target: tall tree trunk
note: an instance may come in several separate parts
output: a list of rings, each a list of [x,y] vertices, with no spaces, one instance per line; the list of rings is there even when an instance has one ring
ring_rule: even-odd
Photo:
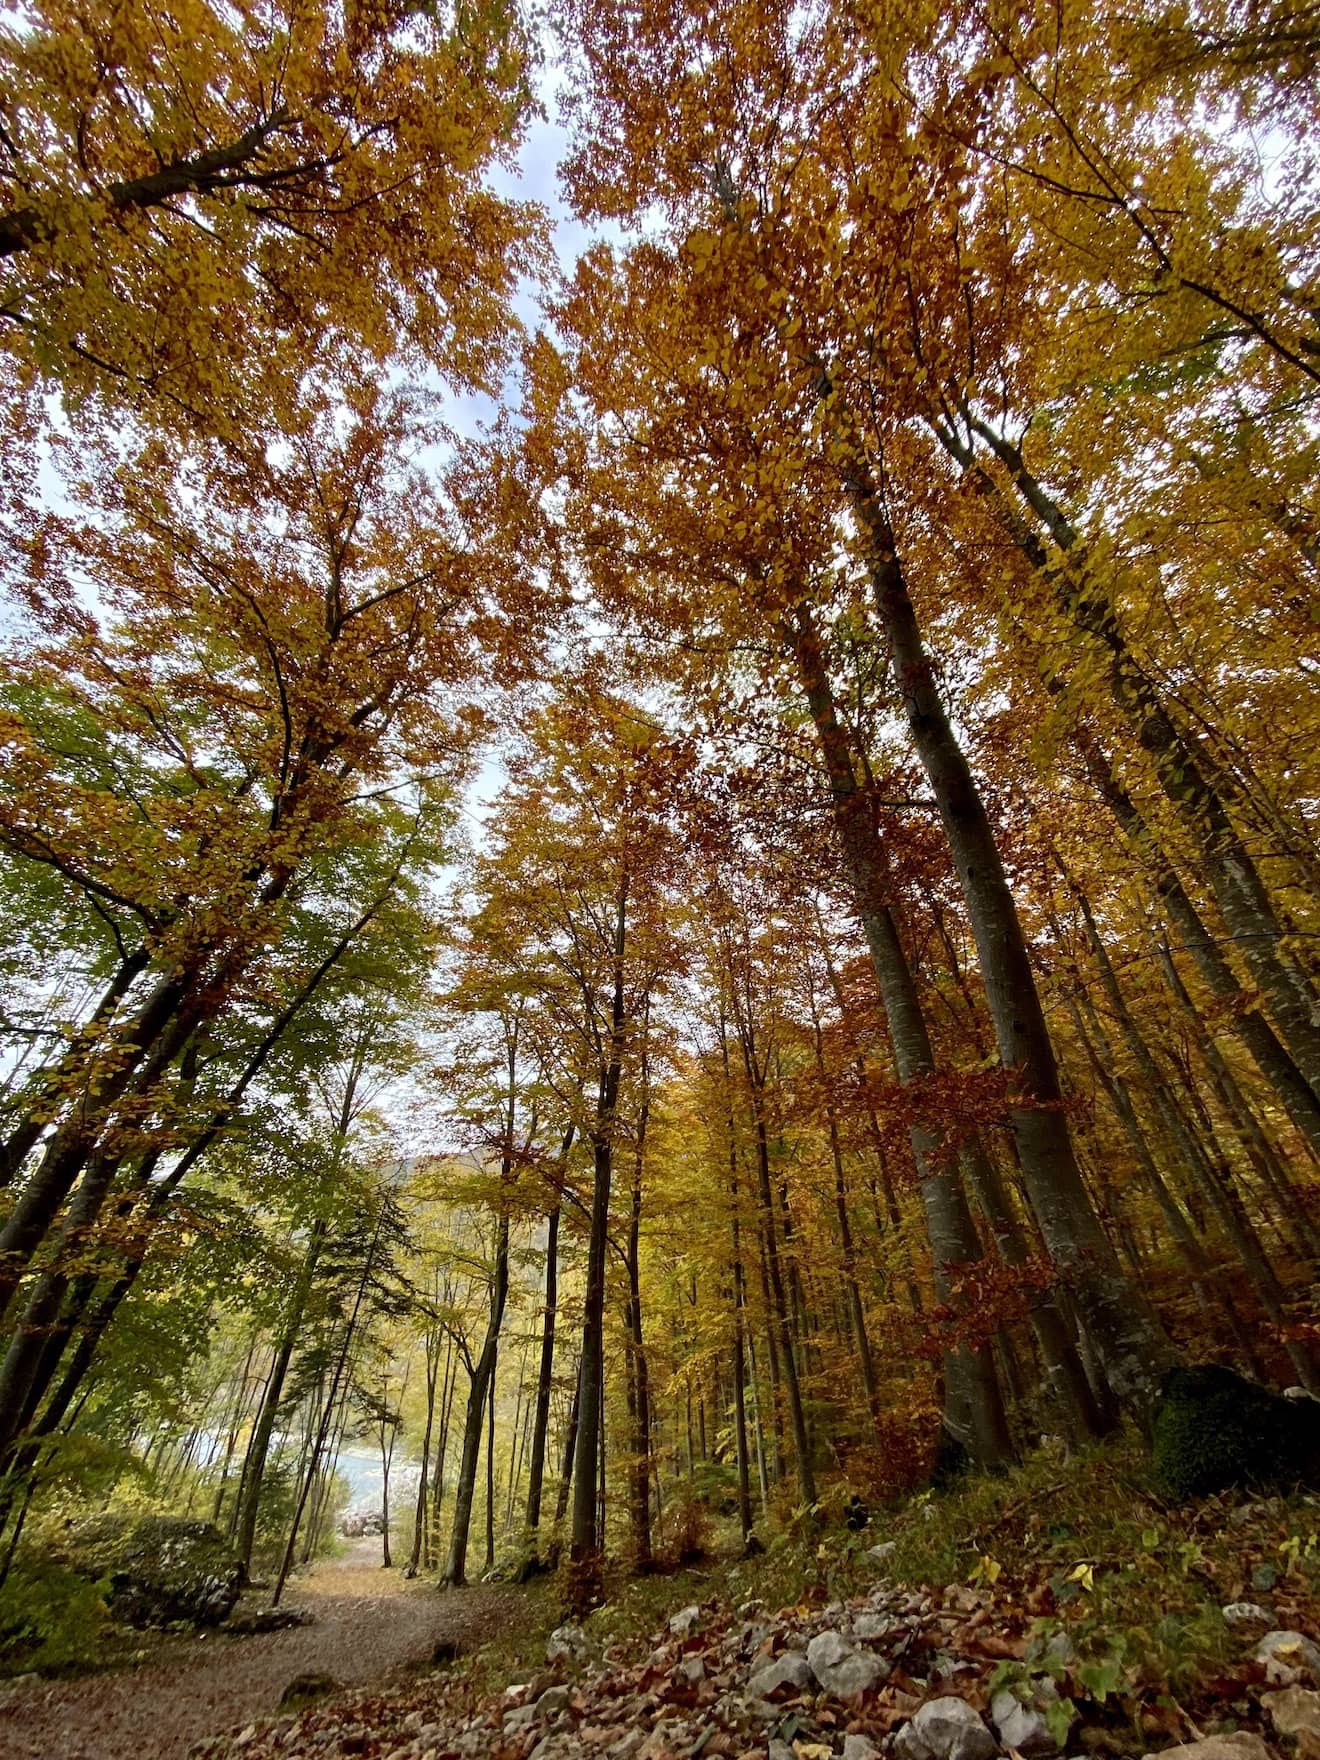
[[[563,1451],[560,1478],[557,1492],[554,1525],[556,1532],[561,1530],[568,1513],[576,1452],[577,1437],[580,1419],[581,1366],[580,1359],[573,1383],[573,1388],[563,1442]]]
[[[650,1496],[650,1457],[651,1453],[649,1369],[643,1327],[640,1273],[640,1250],[644,1161],[650,1100],[648,1052],[646,1038],[649,1026],[649,1008],[643,1009],[640,1063],[640,1104],[637,1121],[626,1254],[628,1282],[626,1325],[628,1343],[630,1404],[633,1427],[629,1491],[629,1516],[634,1569],[648,1571],[652,1562]]]
[[[937,803],[965,901],[979,957],[981,975],[1002,1064],[1016,1075],[1019,1103],[1009,1111],[1023,1176],[1046,1249],[1065,1277],[1114,1396],[1145,1421],[1149,1418],[1162,1376],[1175,1358],[1164,1334],[1123,1273],[1091,1205],[1075,1159],[1052,1047],[1019,918],[983,801],[944,708],[877,487],[860,461],[850,473],[849,490],[865,542],[874,600],[900,685],[909,729]]]
[[[486,1483],[485,1533],[485,1569],[488,1573],[495,1567],[495,1514],[496,1492],[495,1455],[495,1370],[493,1366],[487,1405]]]
[[[1065,556],[1064,565],[1054,566],[1045,547],[1019,518],[1012,530],[1024,553],[1047,582],[1062,613],[1097,644],[1105,658],[1110,695],[1149,758],[1162,789],[1177,810],[1200,855],[1200,864],[1224,920],[1268,1004],[1284,1044],[1314,1094],[1320,1097],[1320,1025],[1316,1018],[1317,997],[1305,974],[1287,952],[1287,936],[1251,856],[1233,824],[1228,803],[1233,791],[1230,777],[1214,762],[1196,731],[1179,725],[1159,689],[1129,648],[1112,599],[1086,564],[1086,547],[1073,524],[1028,469],[1019,449],[975,417],[970,424],[1007,472],[1008,478]]]
[[[1247,1219],[1236,1210],[1195,1144],[1179,1106],[1165,1084],[1153,1056],[1129,1009],[1087,899],[1074,887],[1093,957],[1121,1035],[1194,1186],[1206,1197],[1228,1242],[1232,1245],[1260,1303],[1275,1326],[1303,1385],[1313,1392],[1320,1388],[1320,1376],[1310,1353],[1300,1341],[1286,1338],[1285,1294],[1259,1240]]]
[[[546,1447],[553,1376],[557,1306],[558,1239],[562,1204],[557,1199],[548,1216],[543,1324],[532,1439],[526,1512],[526,1525],[531,1546],[535,1552],[540,1521]],[[561,1177],[565,1174],[574,1136],[574,1126],[570,1123],[565,1132],[559,1155]]]
[[[424,1558],[427,1568],[434,1568],[438,1558],[440,1522],[445,1490],[445,1479],[453,1404],[457,1388],[458,1356],[451,1333],[446,1339],[446,1356],[442,1384],[440,1428],[435,1455],[427,1535],[424,1547]]]
[[[308,1469],[303,1477],[284,1554],[272,1596],[272,1606],[278,1603],[293,1563],[299,1530],[318,1464],[328,1437],[370,1277],[373,1270],[383,1228],[385,1209],[382,1203],[358,1281],[353,1304],[344,1332],[329,1391],[325,1400],[323,1415],[315,1440]]]
[[[416,1499],[414,1507],[414,1526],[409,1558],[404,1572],[405,1578],[416,1578],[422,1560],[426,1525],[431,1454],[440,1366],[440,1331],[433,1325],[428,1328],[424,1342],[425,1364],[426,1411]]]
[[[864,795],[858,784],[852,753],[838,717],[814,622],[803,604],[786,630],[818,739],[831,791],[835,824],[882,999],[900,1083],[914,1088],[936,1068],[933,1050],[912,973],[887,896],[887,862]],[[915,1121],[909,1130],[932,1253],[936,1286],[942,1302],[953,1302],[955,1268],[981,1259],[981,1245],[953,1159],[930,1126]],[[981,1465],[994,1466],[1012,1458],[1012,1446],[991,1350],[986,1344],[952,1346],[945,1366],[946,1424]]]
[[[272,1437],[290,1363],[298,1341],[328,1225],[318,1217],[309,1232],[308,1243],[291,1296],[256,1422],[250,1435],[243,1473],[243,1485],[235,1531],[234,1548],[246,1576],[250,1568],[262,1488]]]
[[[575,1611],[581,1612],[594,1603],[599,1590],[601,1565],[597,1543],[597,1488],[603,1408],[603,1323],[613,1144],[627,1020],[624,977],[629,878],[626,868],[620,879],[615,908],[611,1010],[592,1133],[593,1177],[579,1390],[579,1415],[573,1476],[570,1552],[573,1573],[571,1592]]]
[[[1152,885],[1182,949],[1190,955],[1205,986],[1225,1006],[1219,1013],[1226,1031],[1238,1037],[1315,1158],[1320,1161],[1320,1100],[1264,1016],[1253,1006],[1148,823],[1092,737],[1078,729],[1073,738],[1091,780],[1123,830],[1135,854],[1150,873]]]
[[[469,1364],[469,1386],[460,1465],[455,1487],[453,1524],[446,1581],[457,1587],[467,1583],[466,1564],[487,1397],[492,1395],[500,1332],[507,1299],[509,1279],[509,1212],[503,1203],[498,1217],[489,1312],[482,1349],[476,1361]],[[511,1159],[506,1153],[505,1166],[511,1166]]]

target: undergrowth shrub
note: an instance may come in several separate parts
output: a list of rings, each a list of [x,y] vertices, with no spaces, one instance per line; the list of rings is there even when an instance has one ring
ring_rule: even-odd
[[[95,1659],[98,1643],[109,1623],[106,1580],[90,1581],[64,1564],[22,1553],[15,1561],[0,1593],[0,1672],[9,1675],[31,1671],[51,1673],[84,1666]]]

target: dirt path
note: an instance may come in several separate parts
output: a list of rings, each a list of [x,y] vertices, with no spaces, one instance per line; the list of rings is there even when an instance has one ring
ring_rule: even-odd
[[[0,1699],[0,1760],[182,1760],[193,1741],[249,1720],[275,1714],[282,1691],[295,1676],[310,1672],[327,1673],[346,1686],[364,1685],[428,1660],[439,1639],[455,1640],[468,1650],[520,1616],[522,1596],[516,1589],[479,1587],[441,1592],[431,1584],[405,1583],[398,1572],[380,1570],[378,1539],[354,1544],[345,1557],[292,1584],[286,1602],[314,1613],[313,1625],[250,1637],[168,1638],[152,1644],[150,1657],[135,1669],[64,1682],[25,1682]]]

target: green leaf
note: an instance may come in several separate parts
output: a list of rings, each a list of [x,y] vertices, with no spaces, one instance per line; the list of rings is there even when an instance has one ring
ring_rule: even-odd
[[[1044,1713],[1047,1725],[1060,1751],[1066,1750],[1070,1732],[1076,1717],[1076,1707],[1071,1699],[1063,1697],[1046,1702]]]

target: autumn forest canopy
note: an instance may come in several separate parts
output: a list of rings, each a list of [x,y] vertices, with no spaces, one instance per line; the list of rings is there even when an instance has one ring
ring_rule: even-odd
[[[719,0],[566,0],[549,28],[508,0],[30,0],[0,24],[0,1569],[29,1596],[55,1536],[93,1512],[201,1517],[277,1588],[331,1536],[351,1492],[343,1460],[373,1458],[387,1555],[450,1580],[559,1560],[566,1600],[590,1607],[609,1557],[640,1571],[726,1536],[739,1546],[1036,1450],[1153,1434],[1166,1496],[1217,1488],[1158,1444],[1161,1403],[1200,1365],[1320,1396],[1320,712],[1320,23],[1287,0]],[[529,130],[560,148],[558,208],[524,196]]]

